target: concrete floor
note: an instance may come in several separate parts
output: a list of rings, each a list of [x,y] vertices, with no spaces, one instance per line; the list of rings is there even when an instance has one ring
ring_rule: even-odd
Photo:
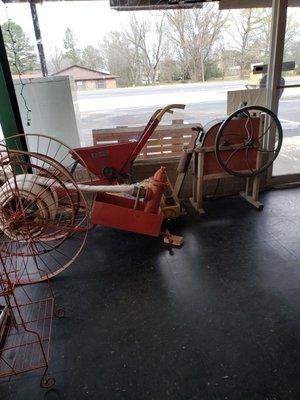
[[[130,400],[296,400],[300,398],[300,365],[299,361],[300,321],[300,234],[300,189],[267,192],[261,196],[266,207],[260,214],[239,198],[211,200],[206,203],[207,216],[199,217],[192,211],[170,226],[171,232],[183,234],[186,240],[183,248],[170,250],[157,239],[99,227],[90,234],[84,252],[73,266],[52,282],[60,303],[66,308],[66,318],[54,321],[52,355],[49,371],[57,380],[56,388],[47,392],[39,387],[40,371],[22,375],[7,381],[0,381],[0,400],[69,399]]]

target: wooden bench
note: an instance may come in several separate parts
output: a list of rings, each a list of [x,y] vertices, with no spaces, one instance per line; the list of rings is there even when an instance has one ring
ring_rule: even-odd
[[[176,158],[180,157],[184,146],[188,146],[191,140],[194,140],[196,132],[191,129],[197,124],[172,123],[172,125],[162,126],[158,126],[155,131],[146,144],[137,158],[138,161],[147,160]],[[117,127],[113,129],[93,129],[92,132],[94,145],[109,143],[114,143],[136,141],[138,140],[144,128],[144,127]]]

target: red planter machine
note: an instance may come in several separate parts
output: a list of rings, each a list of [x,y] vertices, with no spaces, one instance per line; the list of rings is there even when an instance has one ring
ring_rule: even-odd
[[[164,216],[160,208],[160,202],[165,189],[168,185],[168,180],[165,167],[161,167],[149,181],[148,187],[144,196],[143,201],[139,201],[142,193],[137,193],[137,197],[134,199],[108,193],[98,193],[95,198],[92,208],[91,219],[92,223],[129,231],[155,236],[159,236],[161,226]],[[97,177],[92,184],[102,185],[121,184],[128,180],[131,168],[133,163],[155,130],[165,113],[173,113],[173,109],[184,109],[186,105],[178,104],[172,104],[156,111],[150,119],[137,142],[128,142],[113,144],[105,144],[75,149],[75,155],[78,154],[78,163],[84,162],[84,166],[93,174]]]
[[[200,127],[198,140],[191,144],[189,154],[193,153],[193,189],[192,204],[202,213],[203,184],[204,180],[226,177],[231,175],[248,179],[244,198],[260,210],[263,206],[258,202],[259,184],[258,175],[269,167],[278,155],[282,141],[282,129],[278,118],[268,109],[258,106],[246,106],[241,108],[221,122],[213,122],[205,129]],[[160,232],[160,227],[164,217],[160,207],[160,203],[164,190],[168,185],[168,180],[165,169],[161,168],[151,179],[143,202],[139,201],[140,192],[135,200],[106,193],[98,193],[93,204],[91,218],[93,223],[150,235],[157,236]],[[122,184],[128,179],[132,164],[143,148],[166,112],[172,113],[174,109],[184,109],[186,105],[172,104],[156,111],[150,119],[138,141],[113,144],[107,144],[75,149],[79,163],[84,163],[88,170],[97,177],[95,184],[105,185],[110,184]],[[174,196],[178,199],[178,194],[183,182],[183,177],[186,173],[191,156],[187,157],[186,150],[178,167],[179,176],[175,186]],[[265,148],[268,132],[273,134],[273,147]]]

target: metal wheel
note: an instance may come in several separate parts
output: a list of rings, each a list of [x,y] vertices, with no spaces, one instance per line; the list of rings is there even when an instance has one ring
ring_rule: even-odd
[[[239,177],[253,177],[267,170],[275,160],[279,153],[281,148],[283,136],[281,123],[276,115],[270,110],[261,106],[246,106],[236,111],[227,118],[221,125],[216,136],[215,145],[215,154],[219,164],[225,171],[232,175]]]
[[[88,202],[78,187],[78,181],[91,182],[91,177],[83,162],[80,166],[75,160],[74,151],[62,143],[52,138],[41,135],[25,135],[29,151],[20,150],[20,135],[9,138],[0,144],[0,173],[4,182],[0,187],[0,229],[2,233],[0,240],[0,248],[2,256],[6,258],[11,281],[17,284],[33,283],[51,278],[67,268],[81,252],[90,226]]]

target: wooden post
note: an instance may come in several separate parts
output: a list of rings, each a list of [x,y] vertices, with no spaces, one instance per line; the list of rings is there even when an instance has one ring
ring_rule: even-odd
[[[196,199],[197,181],[197,174],[198,156],[198,152],[197,154],[194,150],[193,157],[193,161],[192,178],[192,201],[194,205],[196,203]]]
[[[253,181],[252,190],[252,197],[254,201],[260,203],[258,204],[263,204],[258,202],[260,187],[261,179],[261,175],[256,175]],[[261,168],[262,164],[263,157],[263,153],[261,151],[257,151],[256,168],[258,170]],[[259,137],[262,135],[265,129],[265,117],[263,114],[260,118]],[[264,207],[262,207],[258,209],[262,209]]]
[[[203,189],[204,179],[203,172],[204,158],[204,154],[201,149],[195,149],[193,156],[193,183],[192,196],[190,199],[191,203],[198,213],[202,214],[206,213],[202,207],[203,203]]]
[[[251,179],[248,177],[247,176],[246,181],[245,193],[248,195],[250,194],[251,183]]]
[[[263,205],[262,203],[258,201],[259,197],[260,185],[260,181],[261,177],[258,175],[254,176],[256,177],[250,178],[250,177],[246,179],[246,185],[245,192],[240,192],[240,195],[248,202],[256,208],[256,209],[261,210],[263,209]],[[263,154],[262,152],[257,150],[256,163],[256,168],[257,170],[261,167]],[[260,123],[259,127],[258,138],[264,131],[264,116],[260,116]]]
[[[282,70],[284,47],[286,26],[287,16],[288,0],[272,0],[272,17],[271,40],[270,56],[268,69],[267,92],[267,108],[271,109],[277,116],[278,111],[280,92],[278,88],[280,84]],[[274,132],[270,132],[267,139],[267,147],[269,150],[274,142]],[[267,176],[267,182],[272,176],[272,166],[270,166]]]
[[[197,182],[197,189],[196,198],[197,196],[196,204],[196,208],[199,213],[204,213],[203,204],[203,197],[204,175],[203,177],[204,171],[204,154],[201,150],[198,155]]]

